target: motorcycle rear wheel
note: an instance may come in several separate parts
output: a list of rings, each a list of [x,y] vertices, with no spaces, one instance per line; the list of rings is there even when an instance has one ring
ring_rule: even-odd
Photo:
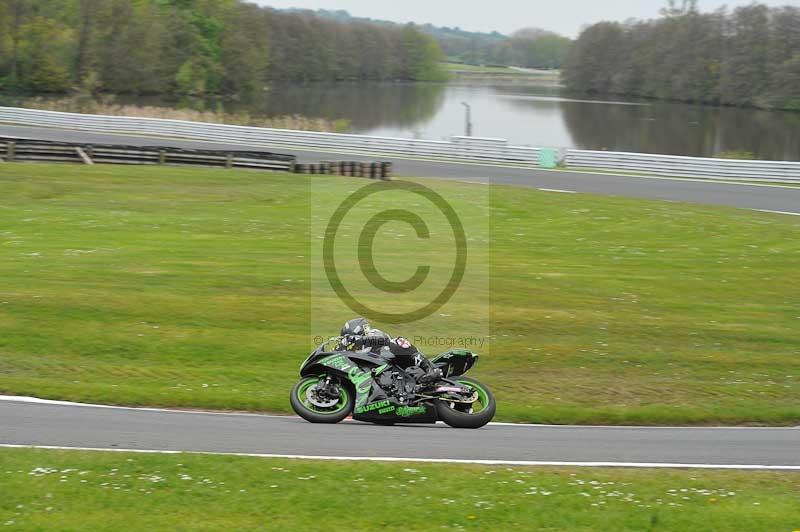
[[[484,426],[492,420],[496,411],[496,401],[491,391],[484,385],[476,380],[465,377],[461,377],[454,379],[458,383],[472,388],[478,395],[478,403],[481,408],[478,412],[464,412],[457,409],[455,405],[443,400],[436,401],[436,406],[439,419],[454,428],[476,429]]]
[[[291,391],[290,402],[293,409],[300,417],[312,423],[327,424],[336,424],[343,420],[352,413],[354,405],[354,397],[349,387],[336,384],[340,395],[338,402],[333,406],[324,408],[314,405],[308,398],[308,392],[323,379],[317,376],[311,376],[303,379],[296,384]]]

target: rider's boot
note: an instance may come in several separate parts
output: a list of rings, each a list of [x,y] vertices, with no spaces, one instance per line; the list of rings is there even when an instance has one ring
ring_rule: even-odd
[[[439,380],[444,375],[441,369],[437,367],[427,359],[423,358],[419,365],[419,367],[426,373],[418,379],[418,383],[423,386],[432,384]]]

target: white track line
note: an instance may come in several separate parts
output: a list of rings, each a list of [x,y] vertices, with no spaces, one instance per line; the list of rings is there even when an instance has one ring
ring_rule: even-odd
[[[761,212],[776,214],[789,215],[796,216],[800,216],[800,212],[795,212],[777,211],[773,210],[757,209],[752,209]]]
[[[33,397],[0,395],[0,402],[24,403],[85,408],[113,409],[120,410],[165,413],[255,417],[285,419],[301,419],[297,416],[240,412],[210,411],[200,410],[118,406],[43,399]],[[800,430],[800,426],[796,427],[730,426],[683,426],[609,425],[568,425],[492,422],[488,425],[510,427],[580,429],[617,429],[652,430]],[[361,423],[351,420],[347,422]]]
[[[703,469],[800,471],[800,465],[768,465],[706,464],[668,463],[610,462],[545,461],[485,460],[416,458],[398,457],[358,457],[247,453],[206,452],[190,451],[129,449],[30,445],[0,444],[0,448],[101,452],[119,452],[153,454],[166,454],[170,455],[183,454],[211,455],[262,458],[335,461],[401,462],[459,464],[572,467],[615,468]]]
[[[42,399],[33,397],[15,396],[10,396],[0,395],[0,402],[6,402],[27,403],[57,406],[92,408],[134,411],[192,414],[213,415],[277,418],[298,417],[296,416],[275,415],[268,414],[239,412],[209,411],[197,410],[190,410],[142,407],[132,407],[63,401]]]
[[[566,190],[557,189],[543,188],[538,188],[539,191],[547,192],[560,193],[573,194],[577,194],[577,192],[576,191]]]

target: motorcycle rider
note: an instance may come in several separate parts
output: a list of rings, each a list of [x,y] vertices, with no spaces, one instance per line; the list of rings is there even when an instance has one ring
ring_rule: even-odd
[[[363,316],[347,321],[341,329],[342,342],[341,347],[350,350],[354,350],[364,346],[379,350],[386,346],[402,369],[419,368],[422,374],[415,378],[419,384],[433,383],[442,377],[442,371],[428,359],[407,339],[403,337],[392,338],[383,331],[371,327],[368,321]]]

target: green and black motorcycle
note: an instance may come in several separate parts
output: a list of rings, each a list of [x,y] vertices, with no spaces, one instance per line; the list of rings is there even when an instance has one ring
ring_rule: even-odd
[[[455,428],[479,428],[489,423],[495,414],[496,404],[492,392],[484,385],[463,375],[475,365],[479,356],[467,350],[453,349],[431,360],[443,373],[438,382],[421,384],[417,382],[419,368],[402,368],[394,364],[391,352],[380,345],[369,345],[370,339],[357,350],[343,350],[343,337],[334,337],[317,347],[300,367],[301,380],[291,390],[291,405],[297,414],[311,423],[338,423],[352,414],[353,419],[383,425],[392,425],[396,423],[435,423],[440,420]]]

